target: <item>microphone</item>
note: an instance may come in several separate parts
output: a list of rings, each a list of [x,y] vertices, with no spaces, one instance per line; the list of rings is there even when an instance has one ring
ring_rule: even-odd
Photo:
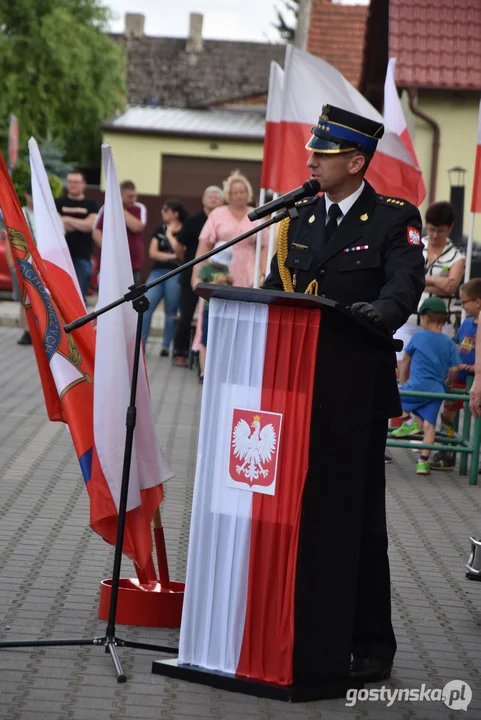
[[[308,196],[316,195],[320,190],[320,183],[316,180],[309,180],[299,187],[251,211],[248,215],[249,220],[253,221],[264,217],[271,214],[277,210],[292,207],[298,201]]]

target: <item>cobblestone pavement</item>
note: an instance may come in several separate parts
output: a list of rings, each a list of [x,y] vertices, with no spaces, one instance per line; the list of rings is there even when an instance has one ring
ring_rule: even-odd
[[[121,720],[128,718],[179,720],[194,718],[282,720],[288,718],[335,720],[354,718],[438,720],[481,719],[481,584],[464,579],[464,566],[469,554],[469,534],[481,535],[481,487],[472,487],[455,473],[440,473],[424,479],[414,474],[415,455],[409,450],[393,449],[394,463],[388,467],[388,506],[391,546],[394,618],[399,647],[390,688],[441,688],[454,678],[467,681],[474,696],[467,712],[450,710],[441,702],[397,702],[388,708],[385,702],[360,702],[348,709],[344,699],[292,705],[225,692],[151,675],[151,663],[157,654],[120,647],[119,654],[129,681],[124,685],[117,684],[110,656],[94,646],[13,650],[0,650],[0,718],[8,720],[38,720],[41,715],[48,720]],[[0,639],[15,639],[102,636],[106,625],[97,619],[99,580],[111,576],[113,550],[88,528],[88,500],[67,431],[62,425],[47,422],[32,348],[16,346],[18,330],[0,326]],[[148,349],[151,389],[159,437],[177,475],[168,485],[163,513],[172,578],[184,580],[201,392],[195,372],[171,367],[168,360],[158,358],[159,346],[155,340]],[[177,646],[178,631],[118,626],[118,637]],[[130,563],[124,560],[122,576],[134,575]]]

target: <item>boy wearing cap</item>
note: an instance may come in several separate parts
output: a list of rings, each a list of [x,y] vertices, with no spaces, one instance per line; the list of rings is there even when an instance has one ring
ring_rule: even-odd
[[[232,285],[232,279],[227,269],[232,262],[232,251],[230,247],[220,251],[206,262],[202,264],[198,274],[198,279],[205,283],[228,285]],[[208,301],[204,300],[202,316],[202,331],[200,343],[199,354],[200,381],[202,384],[203,380],[205,366],[206,350],[208,327]],[[220,242],[215,245],[215,249],[221,247],[224,243]]]
[[[461,364],[461,358],[454,342],[443,333],[443,326],[447,320],[447,311],[445,302],[441,298],[433,296],[424,301],[419,311],[423,331],[414,335],[406,348],[404,357],[400,364],[400,382],[404,383],[409,370],[409,380],[400,386],[400,390],[411,390],[421,392],[445,392],[445,381],[448,376],[448,382],[453,381]],[[400,428],[393,431],[392,436],[398,438],[415,435],[424,430],[424,443],[433,444],[435,440],[435,426],[442,401],[428,398],[403,396],[401,400],[403,412],[403,423]],[[431,451],[423,448],[416,466],[416,474],[427,475],[431,472],[429,459]]]
[[[455,341],[462,361],[461,368],[453,383],[453,389],[463,392],[466,387],[467,378],[474,375],[476,334],[481,306],[481,278],[474,278],[460,286],[460,299],[466,318],[459,327],[455,337]],[[454,422],[458,411],[464,407],[464,402],[446,400],[441,414],[442,430],[449,436],[455,436]],[[431,470],[451,470],[455,465],[455,453],[451,451],[439,451],[434,455],[431,465]]]

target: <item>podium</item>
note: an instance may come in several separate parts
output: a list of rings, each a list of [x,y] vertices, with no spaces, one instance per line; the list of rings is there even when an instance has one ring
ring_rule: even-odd
[[[349,678],[350,652],[355,615],[359,552],[362,529],[363,486],[376,384],[379,377],[379,346],[386,349],[385,356],[396,362],[390,339],[330,300],[316,296],[201,284],[196,291],[209,302],[209,327],[185,591],[178,658],[154,661],[151,672],[234,691],[293,702],[345,696],[348,688],[363,687]]]

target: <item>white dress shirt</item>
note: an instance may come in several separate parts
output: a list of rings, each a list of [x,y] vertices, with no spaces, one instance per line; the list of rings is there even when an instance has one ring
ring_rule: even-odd
[[[364,179],[361,184],[357,190],[353,193],[341,201],[337,203],[342,213],[337,219],[338,225],[360,196],[362,193],[365,186]],[[331,205],[336,204],[334,201],[330,200],[326,192],[325,194],[326,214],[326,225],[329,219],[328,213]]]

